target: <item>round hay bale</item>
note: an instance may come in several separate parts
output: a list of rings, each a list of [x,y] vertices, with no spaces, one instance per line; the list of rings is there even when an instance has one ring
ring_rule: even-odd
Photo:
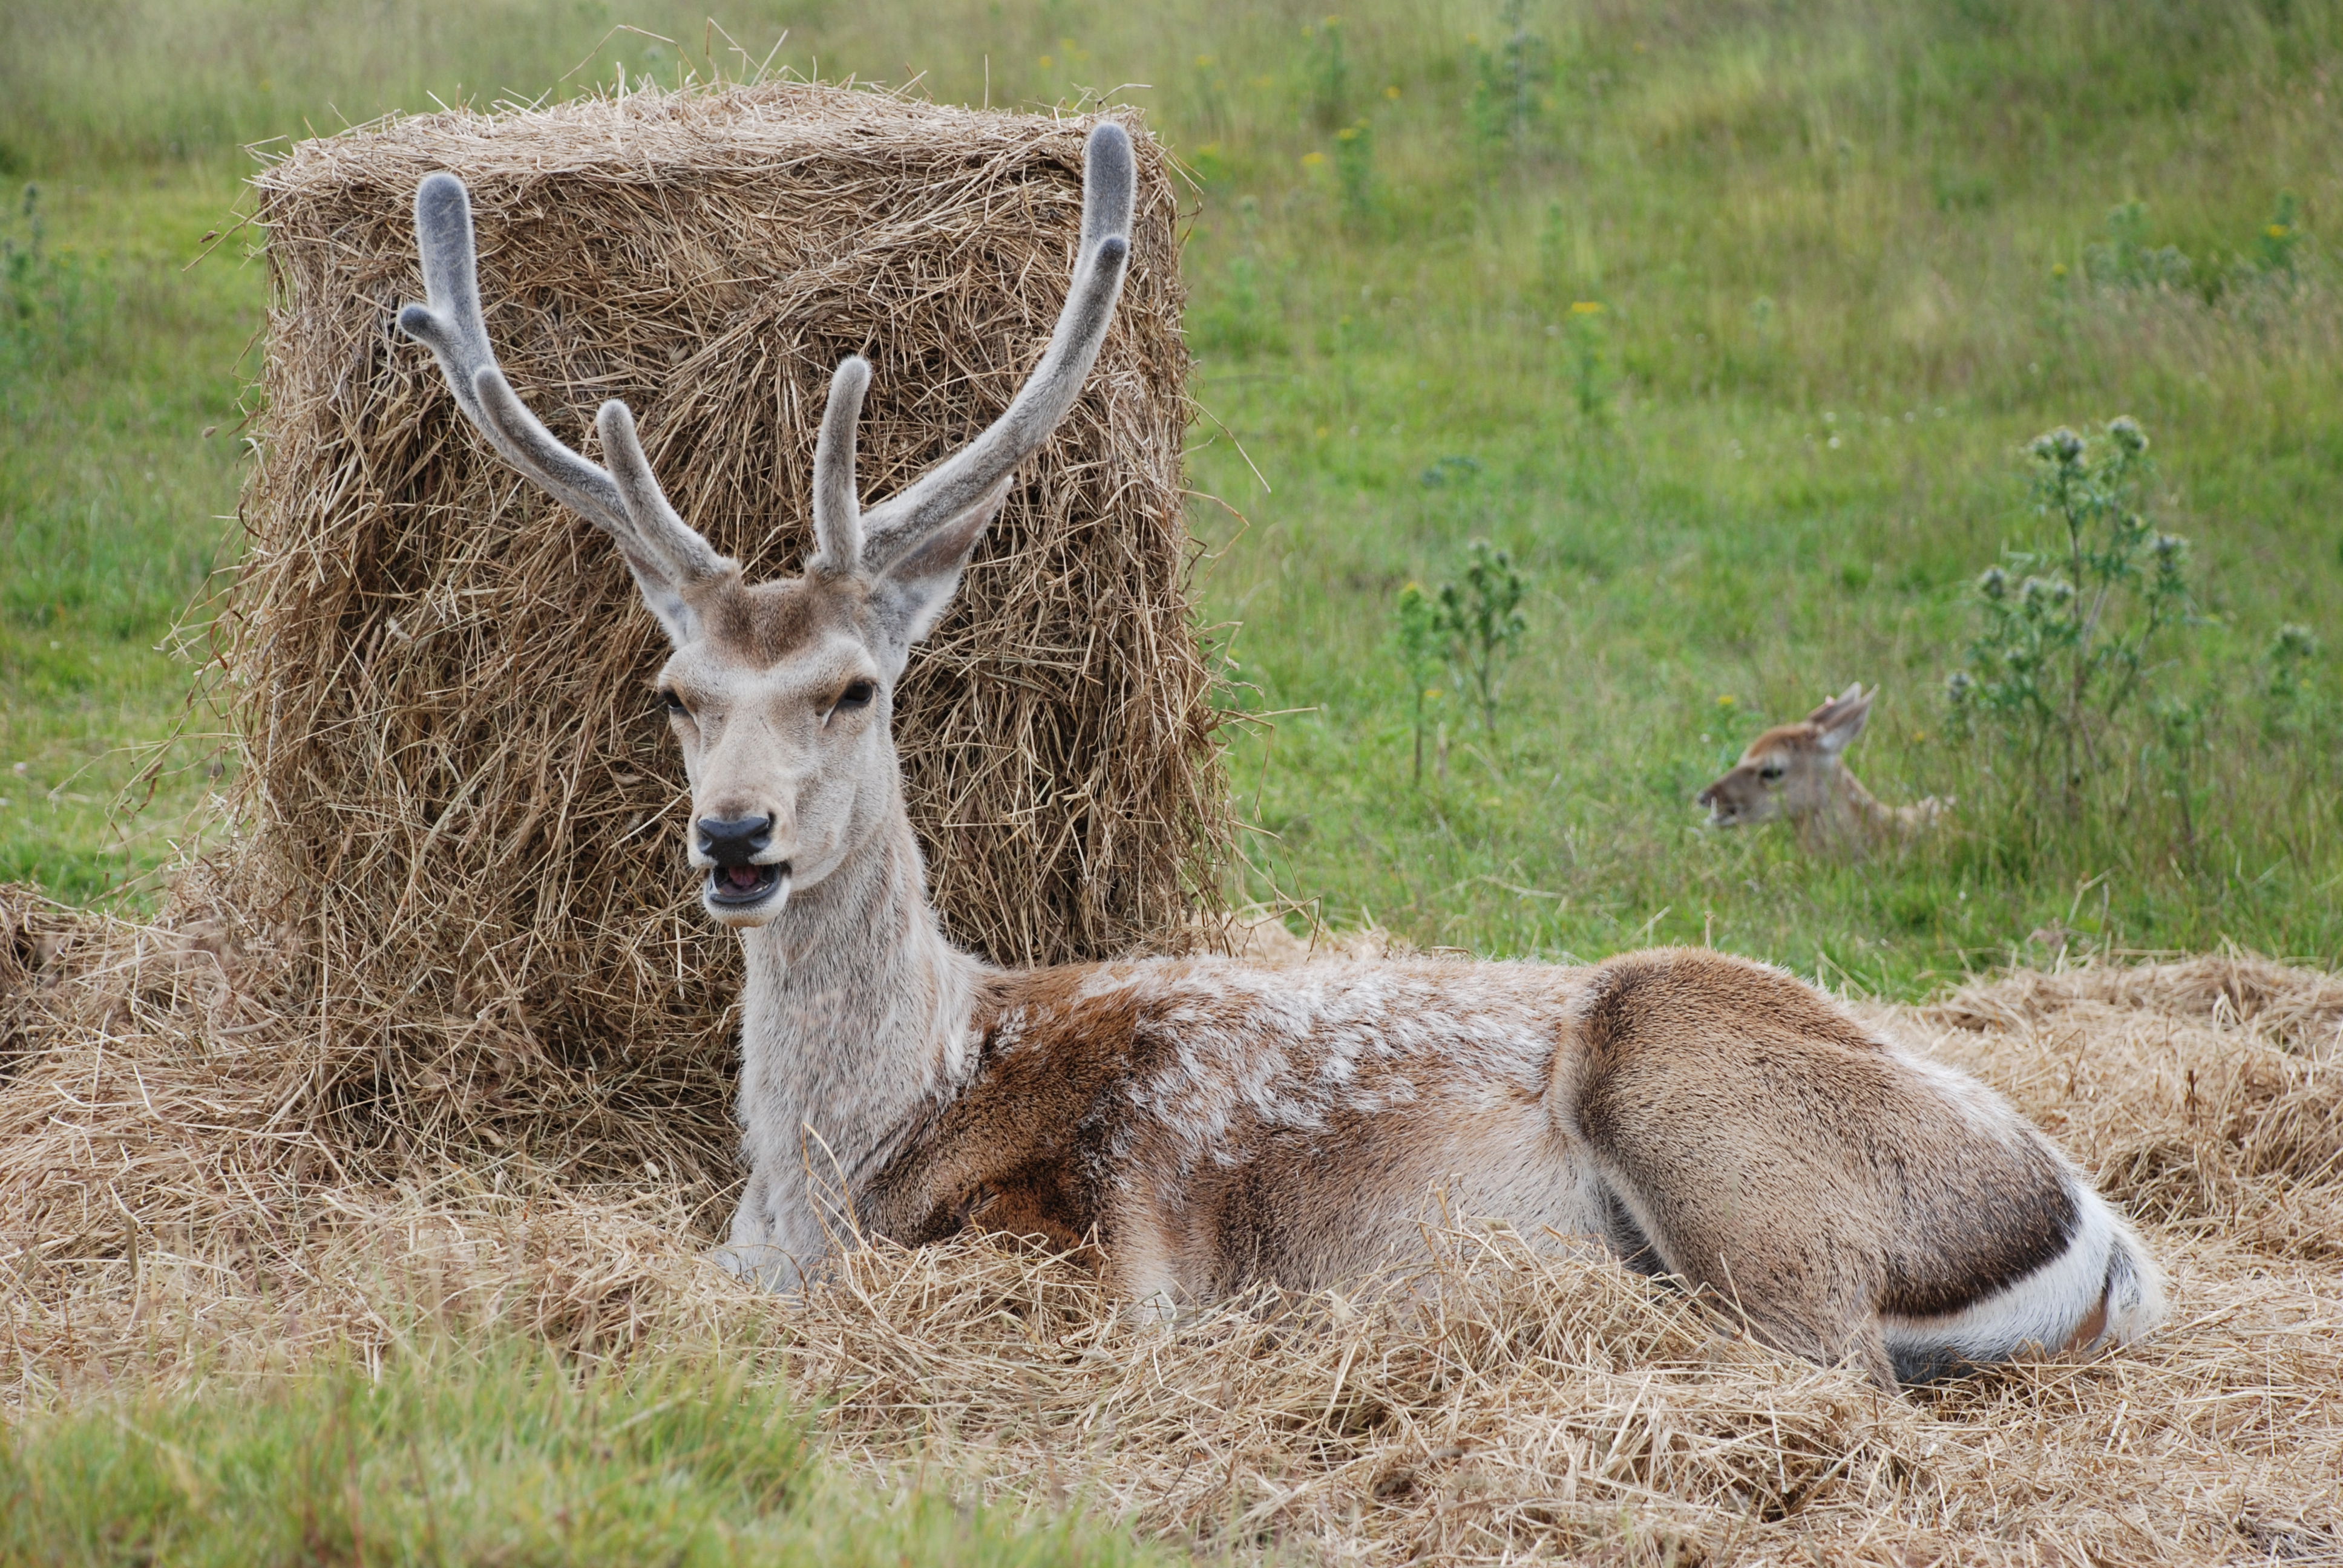
[[[810,460],[831,367],[859,351],[877,368],[860,436],[866,496],[885,497],[996,417],[1038,360],[1064,296],[1079,236],[1083,119],[981,112],[792,82],[709,93],[639,93],[486,116],[459,111],[392,121],[302,144],[256,178],[274,286],[260,463],[245,501],[245,563],[227,618],[223,685],[240,719],[242,845],[224,883],[246,911],[307,936],[328,1072],[361,1143],[420,1152],[455,1139],[571,1155],[608,1141],[619,1166],[643,1117],[724,1147],[738,947],[704,920],[679,853],[686,784],[649,683],[666,646],[608,542],[502,464],[459,417],[427,355],[390,328],[398,305],[422,297],[410,206],[420,176],[451,168],[473,193],[487,321],[511,381],[560,437],[590,455],[592,409],[611,396],[631,403],[667,491],[686,518],[759,577],[793,573],[809,548]],[[1226,818],[1209,669],[1193,622],[1180,466],[1184,370],[1175,197],[1169,158],[1141,132],[1133,268],[1088,387],[980,548],[955,609],[913,659],[896,704],[908,794],[945,925],[960,942],[1004,964],[1049,963],[1193,940],[1215,900]]]

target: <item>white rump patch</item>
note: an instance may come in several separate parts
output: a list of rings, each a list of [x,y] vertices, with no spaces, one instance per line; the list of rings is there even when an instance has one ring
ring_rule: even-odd
[[[2060,1352],[2107,1297],[2107,1325],[2087,1352],[2106,1344],[2127,1342],[2148,1331],[2162,1315],[2163,1300],[2157,1272],[2125,1224],[2098,1195],[2079,1181],[2069,1179],[2066,1188],[2077,1204],[2077,1231],[2060,1256],[2013,1285],[1955,1314],[1930,1319],[1880,1314],[1885,1343],[1898,1363],[1986,1363]],[[2119,1248],[2127,1255],[2109,1292],[2110,1259]]]

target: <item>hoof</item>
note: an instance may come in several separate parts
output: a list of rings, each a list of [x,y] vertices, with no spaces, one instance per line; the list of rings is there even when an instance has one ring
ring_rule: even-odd
[[[776,1248],[759,1245],[739,1245],[728,1243],[716,1247],[704,1255],[707,1260],[735,1277],[770,1293],[784,1294],[795,1292],[802,1282],[802,1274],[793,1258]]]

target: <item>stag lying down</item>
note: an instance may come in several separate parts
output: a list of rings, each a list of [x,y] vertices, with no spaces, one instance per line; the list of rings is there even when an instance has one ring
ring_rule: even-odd
[[[812,553],[799,578],[751,584],[668,506],[621,402],[597,416],[607,470],[563,447],[525,408],[494,361],[477,294],[472,221],[463,185],[437,173],[417,193],[417,234],[430,303],[406,307],[398,324],[433,351],[462,410],[503,457],[613,538],[674,648],[658,678],[691,784],[690,855],[711,917],[739,932],[747,965],[739,1111],[749,1180],[719,1261],[774,1290],[790,1289],[852,1230],[917,1244],[974,1226],[1083,1249],[1119,1293],[1155,1304],[1207,1300],[1262,1280],[1306,1289],[1353,1280],[1423,1247],[1428,1197],[1562,1246],[1605,1246],[1627,1264],[1726,1298],[1767,1342],[1823,1362],[1851,1359],[1881,1384],[2025,1354],[2087,1353],[2142,1334],[2160,1315],[2159,1275],[2131,1230],[2049,1141],[1980,1083],[1874,1039],[1819,994],[1779,971],[1699,950],[1640,952],[1592,968],[1393,961],[1264,969],[1221,959],[1157,959],[1002,971],[954,948],[930,909],[890,734],[891,704],[909,654],[942,612],[1018,469],[1071,406],[1106,333],[1128,264],[1134,163],[1126,132],[1103,122],[1089,136],[1081,240],[1063,314],[1033,376],[989,430],[900,493],[865,510],[855,483],[855,427],[870,367],[850,357],[834,376],[815,456]]]

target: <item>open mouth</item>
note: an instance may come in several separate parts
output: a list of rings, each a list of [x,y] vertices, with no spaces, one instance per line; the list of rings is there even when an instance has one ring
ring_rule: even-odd
[[[789,869],[786,864],[768,865],[712,866],[708,872],[706,897],[710,904],[729,909],[749,909],[764,902],[784,888]]]

